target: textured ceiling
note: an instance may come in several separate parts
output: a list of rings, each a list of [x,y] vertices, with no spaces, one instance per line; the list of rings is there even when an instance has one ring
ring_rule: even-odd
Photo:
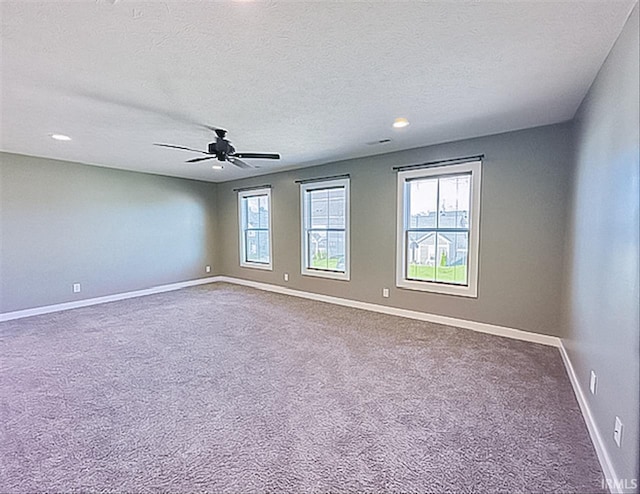
[[[222,181],[274,171],[564,121],[572,117],[625,22],[635,0],[578,2],[315,2],[132,2],[123,0],[49,2],[1,2],[1,121],[0,150],[210,181]],[[189,152],[153,147],[155,141],[204,149],[213,136],[198,123],[225,127],[238,151],[282,153],[282,161],[250,161],[262,168],[243,171],[227,163],[222,171],[211,170],[212,161],[185,165],[184,160],[197,156]],[[395,117],[407,117],[412,125],[396,131],[391,125]],[[71,142],[57,142],[48,137],[52,132],[72,136]],[[385,145],[366,144],[387,137],[393,140]]]

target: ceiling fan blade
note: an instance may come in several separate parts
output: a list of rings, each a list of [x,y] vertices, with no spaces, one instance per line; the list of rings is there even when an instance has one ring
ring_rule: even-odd
[[[191,159],[186,161],[186,163],[193,163],[211,159],[213,159],[217,156],[214,155],[212,155],[207,157],[201,158],[197,158]]]
[[[228,156],[226,160],[239,167],[247,169],[248,168],[252,168],[252,166],[234,156]]]
[[[240,158],[244,158],[253,159],[251,158],[260,159],[280,159],[280,155],[275,153],[235,153],[234,156]]]
[[[196,152],[203,154],[210,154],[210,153],[203,151],[195,149],[182,146],[172,145],[166,144],[154,143],[155,147],[156,146],[171,148],[185,150]]]
[[[75,96],[78,96],[96,101],[101,103],[119,106],[128,110],[132,109],[150,114],[154,114],[179,122],[190,125],[196,125],[213,131],[216,127],[204,124],[196,120],[188,114],[179,110],[175,110],[144,104],[132,99],[120,96],[114,96],[84,89],[85,88],[73,88],[70,93],[68,87],[63,88],[53,88]]]

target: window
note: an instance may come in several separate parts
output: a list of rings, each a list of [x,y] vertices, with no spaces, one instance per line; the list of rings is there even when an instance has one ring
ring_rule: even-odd
[[[271,237],[271,190],[267,188],[253,190],[241,191],[238,194],[239,207],[240,243],[240,266],[249,267],[272,270]]]
[[[302,274],[344,280],[349,280],[349,178],[301,184],[302,240]]]
[[[397,287],[472,297],[477,297],[481,161],[423,169],[398,172],[398,225],[396,283]]]

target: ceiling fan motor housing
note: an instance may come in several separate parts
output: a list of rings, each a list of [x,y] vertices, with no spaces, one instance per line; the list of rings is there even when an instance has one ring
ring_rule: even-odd
[[[225,161],[226,157],[235,153],[235,149],[230,142],[225,139],[218,138],[215,142],[208,143],[208,153],[216,155],[217,159],[221,161]]]

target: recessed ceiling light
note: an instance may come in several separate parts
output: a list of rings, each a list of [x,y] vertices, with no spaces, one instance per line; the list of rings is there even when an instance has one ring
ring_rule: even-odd
[[[49,136],[53,139],[60,141],[70,141],[71,139],[69,136],[61,134],[52,134]]]
[[[394,128],[403,128],[408,126],[409,125],[409,121],[405,118],[401,117],[395,119],[393,125]]]
[[[217,170],[219,170],[223,169],[223,165],[214,165],[213,164],[212,169]]]

